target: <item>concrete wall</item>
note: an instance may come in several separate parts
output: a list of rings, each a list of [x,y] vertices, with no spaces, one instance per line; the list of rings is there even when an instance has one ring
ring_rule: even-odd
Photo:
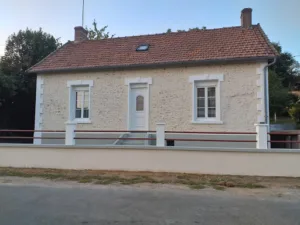
[[[69,96],[67,85],[67,81],[74,80],[93,80],[94,82],[91,93],[91,124],[81,124],[78,129],[100,129],[127,130],[128,92],[128,86],[125,85],[125,78],[135,78],[140,77],[144,78],[151,77],[153,82],[150,86],[150,105],[149,126],[150,130],[155,129],[155,124],[159,121],[165,121],[167,130],[178,130],[185,131],[189,130],[212,131],[255,131],[254,124],[258,122],[263,116],[262,94],[263,94],[261,82],[263,63],[241,63],[237,64],[216,65],[193,67],[133,70],[82,73],[46,74],[40,75],[42,80],[43,100],[41,106],[41,118],[42,124],[40,129],[64,129],[64,123],[68,120]],[[221,84],[221,120],[225,123],[216,125],[192,124],[192,85],[189,81],[189,76],[203,75],[204,74],[224,74],[224,80]]]
[[[215,148],[171,148],[143,147],[102,147],[80,146],[75,147],[57,146],[19,145],[0,145],[0,167],[22,167],[45,168],[72,169],[116,170],[139,171],[181,172],[191,173],[214,174],[248,175],[271,176],[285,176],[300,177],[300,150],[264,150],[248,149],[238,150]]]

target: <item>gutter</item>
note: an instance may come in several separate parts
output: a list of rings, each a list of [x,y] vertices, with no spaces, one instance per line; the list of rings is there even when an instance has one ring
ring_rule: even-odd
[[[265,113],[265,124],[267,124],[268,130],[269,133],[270,131],[269,126],[270,122],[269,107],[269,89],[268,72],[268,67],[276,63],[277,58],[275,56],[272,63],[267,64],[264,68],[264,82],[265,86],[264,89],[264,93],[265,99],[264,97]]]

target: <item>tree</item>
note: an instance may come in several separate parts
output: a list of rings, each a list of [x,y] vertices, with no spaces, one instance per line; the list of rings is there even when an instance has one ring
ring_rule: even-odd
[[[15,95],[17,90],[16,91],[15,81],[13,76],[6,75],[4,74],[0,71],[0,109],[3,104],[4,104]]]
[[[202,28],[201,29],[198,27],[193,28],[189,28],[188,31],[198,30],[205,30],[208,28],[206,26],[202,26]],[[186,30],[182,30],[178,29],[177,32],[188,32]],[[171,33],[172,32],[170,28],[168,29],[167,29],[166,33]]]
[[[299,101],[297,102],[291,106],[289,110],[288,111],[289,114],[296,124],[300,124],[300,103]]]
[[[275,64],[269,67],[269,94],[270,116],[275,114],[283,116],[291,115],[288,109],[295,105],[295,102],[299,99],[291,94],[290,95],[290,90],[300,74],[299,71],[299,66],[294,58],[291,53],[287,52],[282,52],[282,48],[279,43],[272,43],[280,55],[277,59]],[[297,107],[293,107],[294,112]]]
[[[198,30],[201,30],[197,27],[193,28],[189,28],[188,32],[189,31]]]
[[[110,33],[108,32],[106,32],[106,30],[108,27],[107,25],[101,28],[100,30],[98,29],[96,20],[94,20],[93,25],[92,23],[93,27],[94,28],[86,28],[86,29],[88,32],[88,39],[93,40],[98,40],[103,39],[112,38],[116,35],[110,35]]]
[[[1,59],[0,66],[1,64],[1,70],[6,74],[13,74],[11,75],[22,73],[32,66],[40,61],[50,53],[56,49],[61,46],[59,39],[55,39],[52,35],[43,32],[41,28],[37,31],[34,31],[27,28],[25,31],[20,30],[17,34],[15,33],[10,36],[9,37],[6,43],[5,54]]]
[[[171,28],[167,29],[166,33],[171,33],[173,31],[170,29]]]
[[[289,102],[289,95],[288,88],[284,87],[281,80],[278,75],[273,72],[275,71],[270,71],[269,74],[269,102],[270,112],[270,116],[273,116],[275,113],[280,115],[287,111],[286,109],[287,109]]]
[[[16,128],[21,129],[32,129],[34,124],[35,100],[35,86],[36,78],[35,76],[26,74],[26,70],[43,59],[49,54],[61,46],[59,39],[55,39],[52,35],[44,32],[40,29],[36,31],[30,29],[26,29],[13,34],[9,37],[6,43],[5,53],[0,62],[0,128],[8,128],[12,129]]]
[[[277,59],[276,63],[269,68],[269,71],[273,71],[282,81],[283,86],[291,89],[296,80],[300,75],[300,69],[299,64],[292,55],[291,53],[287,52],[282,52],[282,48],[279,43],[272,42],[274,43],[272,43],[280,55]]]

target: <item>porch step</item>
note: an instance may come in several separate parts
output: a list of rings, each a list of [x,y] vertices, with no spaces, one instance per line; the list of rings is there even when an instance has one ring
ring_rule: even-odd
[[[148,145],[148,141],[146,140],[117,140],[115,143],[115,145]],[[125,133],[121,135],[120,138],[147,138],[148,136],[148,134],[146,133]]]

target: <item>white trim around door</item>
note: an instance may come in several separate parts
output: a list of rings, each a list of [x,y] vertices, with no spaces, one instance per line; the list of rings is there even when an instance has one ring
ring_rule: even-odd
[[[128,96],[127,94],[128,101],[127,108],[128,106],[127,113],[127,129],[129,130],[133,130],[132,126],[133,122],[132,120],[133,116],[133,109],[137,106],[133,107],[132,97],[133,91],[134,90],[141,89],[145,90],[143,92],[144,96],[143,103],[144,104],[143,109],[145,114],[144,117],[145,121],[145,125],[143,130],[149,130],[149,123],[150,103],[150,86],[152,83],[152,78],[144,78],[138,77],[136,78],[129,78],[125,79],[125,83],[128,87]],[[136,105],[136,102],[134,102],[134,105]]]

